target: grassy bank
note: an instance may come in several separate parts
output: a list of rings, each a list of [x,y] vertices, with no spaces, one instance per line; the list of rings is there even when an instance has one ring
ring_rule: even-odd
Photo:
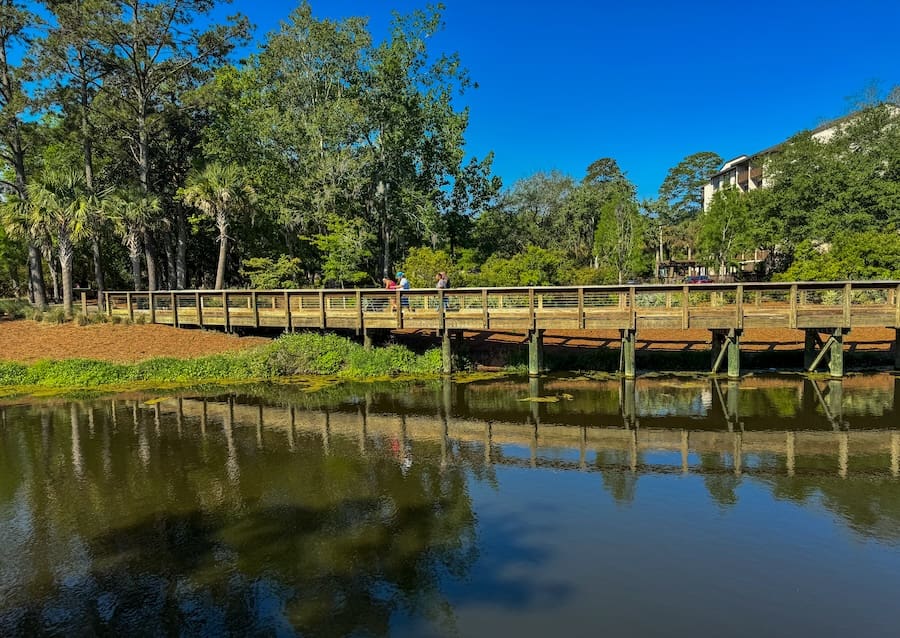
[[[190,384],[211,381],[242,381],[274,379],[305,375],[326,375],[349,379],[361,379],[402,375],[433,375],[440,372],[440,350],[433,349],[419,355],[402,346],[394,345],[368,350],[347,338],[329,334],[304,333],[283,336],[264,346],[247,350],[194,358],[156,358],[133,364],[122,364],[86,359],[45,360],[30,364],[0,362],[0,387],[59,388],[95,388],[128,384]]]

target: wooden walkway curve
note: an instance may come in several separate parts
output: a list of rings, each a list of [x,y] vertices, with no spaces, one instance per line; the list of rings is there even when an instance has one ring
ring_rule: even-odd
[[[853,327],[886,327],[900,330],[900,281],[839,281],[833,282],[743,283],[725,284],[537,287],[386,290],[372,289],[214,290],[105,292],[107,312],[112,315],[177,326],[215,327],[230,331],[236,328],[321,329],[343,329],[365,334],[375,330],[414,329],[434,330],[444,335],[448,354],[450,331],[520,330],[532,336],[533,373],[540,371],[541,332],[547,329],[570,330],[618,329],[623,333],[622,373],[634,377],[634,337],[637,330],[706,328],[714,332],[713,373],[726,361],[730,376],[738,375],[740,331],[750,328],[787,328],[807,330],[807,368],[814,370],[827,359],[833,376],[843,375],[842,336]],[[828,333],[824,342],[818,335]]]

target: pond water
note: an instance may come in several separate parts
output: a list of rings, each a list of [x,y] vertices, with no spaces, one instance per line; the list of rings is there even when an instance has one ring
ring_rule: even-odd
[[[0,635],[399,635],[730,635],[896,636],[900,567],[900,382],[893,374],[874,374],[817,382],[789,376],[749,377],[736,384],[689,378],[642,378],[633,383],[575,378],[343,386],[312,393],[296,386],[244,387],[233,393],[196,391],[179,396],[130,395],[101,400],[35,400],[4,405],[0,422]]]

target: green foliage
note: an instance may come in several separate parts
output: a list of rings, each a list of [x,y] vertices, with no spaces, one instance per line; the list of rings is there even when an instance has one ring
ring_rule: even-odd
[[[346,284],[358,284],[367,279],[368,275],[362,268],[363,262],[371,256],[370,245],[374,237],[368,230],[365,221],[361,219],[345,219],[332,214],[326,222],[327,232],[313,237],[312,242],[322,255],[323,260],[322,265],[323,278],[326,285],[336,285],[342,287]]]
[[[716,152],[702,151],[686,157],[669,170],[659,190],[659,199],[667,205],[667,223],[672,225],[681,223],[694,218],[702,211],[703,188],[709,179],[723,164],[723,160]]]
[[[302,267],[300,259],[281,254],[276,261],[266,257],[256,257],[244,260],[242,264],[241,275],[249,280],[250,287],[257,289],[271,289],[294,288],[300,287]]]
[[[11,386],[81,387],[86,388],[135,382],[188,383],[207,381],[268,379],[301,375],[336,375],[341,377],[361,379],[402,374],[427,375],[437,374],[441,368],[441,352],[435,348],[419,356],[403,346],[395,345],[367,350],[349,339],[332,334],[300,333],[283,336],[264,346],[249,350],[188,359],[157,358],[133,364],[121,364],[83,359],[55,361],[43,360],[29,366],[0,361],[0,385]]]
[[[0,316],[10,319],[23,319],[31,316],[33,312],[33,308],[27,300],[19,299],[0,299]]]
[[[509,258],[492,256],[484,263],[480,277],[482,285],[491,286],[538,286],[564,284],[570,282],[574,269],[574,264],[563,251],[544,249],[529,245],[524,251]]]
[[[724,272],[737,252],[754,248],[752,231],[753,227],[750,207],[751,197],[735,189],[727,189],[717,192],[707,210],[698,217],[699,239],[699,246],[710,262]]]
[[[787,271],[777,277],[783,280],[798,281],[876,279],[900,279],[900,232],[885,232],[869,231],[861,233],[845,233],[838,236],[828,244],[814,244],[810,241],[804,241],[798,246],[794,262]]]
[[[597,259],[598,265],[602,265],[615,275],[615,283],[623,283],[627,277],[640,273],[644,268],[642,257],[644,244],[644,223],[636,203],[627,193],[621,192],[607,200],[600,210],[599,218],[594,237],[594,253]]]
[[[399,271],[403,271],[413,287],[432,287],[436,285],[435,275],[440,272],[446,272],[449,278],[451,285],[457,287],[463,285],[463,276],[459,267],[447,251],[434,249],[427,247],[411,248]]]

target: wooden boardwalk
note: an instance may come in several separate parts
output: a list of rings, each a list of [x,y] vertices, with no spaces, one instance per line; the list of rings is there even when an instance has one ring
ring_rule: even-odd
[[[623,374],[634,376],[634,335],[637,330],[706,328],[714,332],[714,373],[727,360],[729,374],[737,374],[739,337],[744,328],[787,328],[807,330],[808,367],[813,370],[827,359],[833,376],[844,374],[840,350],[843,334],[853,327],[886,327],[900,330],[900,281],[865,281],[861,282],[817,282],[502,288],[424,289],[388,291],[376,289],[204,290],[105,293],[108,314],[176,326],[216,327],[229,331],[240,328],[351,330],[364,334],[377,330],[414,329],[434,330],[446,336],[448,354],[451,331],[523,331],[533,336],[533,373],[540,369],[540,342],[542,330],[621,330],[623,337]],[[817,335],[828,332],[827,342]]]

